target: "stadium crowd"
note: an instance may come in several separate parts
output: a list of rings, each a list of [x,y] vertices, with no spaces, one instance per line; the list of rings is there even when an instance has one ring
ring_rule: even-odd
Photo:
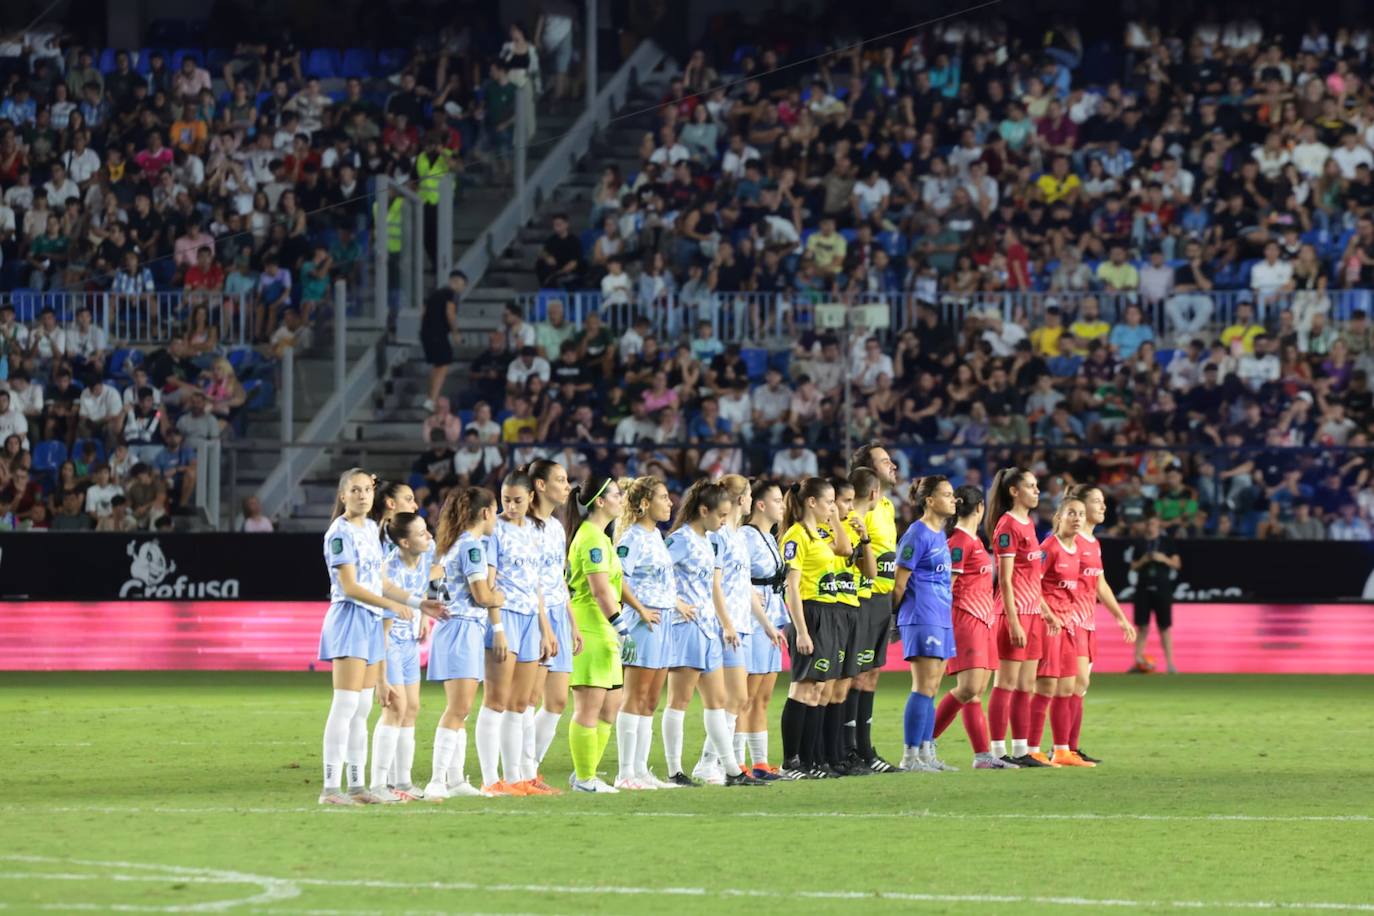
[[[1365,290],[1374,278],[1374,97],[1367,80],[1369,34],[1319,25],[1288,37],[1244,18],[1170,35],[1134,22],[1103,66],[1072,27],[1053,27],[1024,44],[994,21],[956,22],[900,39],[821,56],[818,64],[779,70],[820,50],[784,37],[715,60],[698,49],[664,99],[633,176],[607,167],[587,214],[558,214],[533,266],[542,292],[511,312],[478,360],[459,415],[442,405],[423,427],[434,446],[414,467],[433,492],[462,479],[489,479],[513,447],[521,464],[543,442],[564,443],[558,461],[615,475],[653,471],[682,484],[700,473],[771,473],[787,481],[830,468],[847,419],[852,442],[879,436],[911,445],[893,457],[978,483],[991,454],[1009,450],[1054,481],[1103,483],[1116,498],[1117,531],[1155,511],[1179,535],[1368,538],[1374,495],[1368,471],[1374,336]],[[893,329],[844,341],[813,329],[813,303],[892,302]]]

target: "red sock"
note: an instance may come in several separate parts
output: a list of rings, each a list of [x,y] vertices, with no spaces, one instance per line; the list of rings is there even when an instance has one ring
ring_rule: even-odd
[[[1070,741],[1069,745],[1072,749],[1076,749],[1079,745],[1079,740],[1083,717],[1083,705],[1084,699],[1082,695],[1075,694],[1072,698],[1073,721],[1070,731]]]
[[[1040,747],[1046,719],[1052,701],[1051,697],[1036,693],[1030,697],[1029,724],[1026,740],[1029,747]]]
[[[952,722],[963,705],[953,694],[949,692],[941,701],[937,709],[933,735],[934,738],[939,738]]]
[[[990,700],[988,713],[989,725],[992,740],[1003,741],[1006,737],[1009,725],[1012,702],[1014,697],[1015,691],[996,686],[992,692]]]
[[[1074,716],[1072,696],[1057,696],[1052,699],[1051,710],[1051,726],[1054,746],[1071,746],[1070,741],[1072,733]]]
[[[1031,722],[1031,713],[1030,709],[1033,695],[1031,692],[1016,690],[1012,698],[1011,715],[1011,732],[1014,740],[1027,740]]]
[[[975,753],[987,753],[990,748],[990,743],[988,723],[985,717],[981,702],[975,700],[961,706],[963,723],[973,749]]]

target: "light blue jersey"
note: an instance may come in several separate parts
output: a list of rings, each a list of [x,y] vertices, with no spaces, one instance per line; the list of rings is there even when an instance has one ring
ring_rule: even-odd
[[[502,609],[512,613],[529,616],[537,615],[543,566],[541,533],[528,519],[518,526],[504,519],[498,519],[493,535],[487,539],[487,561],[497,569],[496,587],[504,594],[506,601]]]
[[[383,554],[376,522],[366,518],[360,526],[353,526],[342,515],[332,522],[324,537],[324,554],[329,572],[331,585],[330,594],[331,607],[349,605],[360,607],[372,614],[382,616],[386,613],[383,608],[356,602],[346,596],[339,579],[339,567],[352,564],[355,568],[356,582],[360,587],[378,595],[382,595],[384,570]]]
[[[714,629],[718,629],[720,624],[716,614],[713,598],[713,577],[715,569],[722,568],[716,545],[706,536],[700,535],[688,526],[682,526],[666,538],[665,543],[673,562],[678,595],[684,602],[696,608],[698,620]],[[682,619],[680,615],[675,613],[674,622]]]
[[[540,555],[541,559],[540,584],[543,593],[546,609],[567,605],[570,599],[565,576],[566,570],[567,542],[565,529],[557,518],[551,516],[544,521],[542,530],[536,529],[541,539]]]
[[[757,623],[752,611],[749,552],[741,530],[736,528],[723,527],[712,534],[719,546],[722,574],[722,589],[725,600],[725,605],[735,631],[742,636],[751,633]]]
[[[386,560],[385,567],[387,579],[410,594],[422,597],[426,596],[429,579],[429,571],[434,561],[432,548],[421,555],[415,568],[406,567],[401,551],[391,544],[391,548]],[[389,639],[392,644],[413,643],[419,639],[418,631],[421,621],[419,612],[415,611],[415,618],[409,621],[395,618],[389,632]]]
[[[622,536],[615,547],[622,566],[624,580],[640,603],[649,608],[664,610],[676,607],[677,587],[672,558],[658,530],[647,530],[639,525],[632,525]]]
[[[484,538],[464,531],[439,562],[443,569],[451,600],[447,607],[451,616],[466,619],[487,621],[488,610],[476,602],[469,584],[476,581],[486,581],[488,576],[488,562]]]
[[[749,570],[751,581],[776,580],[781,581],[786,574],[786,567],[773,535],[752,526],[744,526],[741,531],[749,556]],[[754,586],[763,605],[765,616],[775,627],[783,627],[788,621],[783,594],[771,585],[755,585]]]

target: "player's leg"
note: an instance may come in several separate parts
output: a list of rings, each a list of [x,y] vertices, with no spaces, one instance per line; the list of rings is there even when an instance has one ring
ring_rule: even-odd
[[[676,784],[658,778],[650,769],[649,760],[652,746],[654,718],[668,678],[668,668],[650,669],[639,698],[639,707],[641,711],[638,722],[639,733],[636,742],[636,757],[634,773],[638,781],[656,788],[675,788]]]
[[[476,678],[452,678],[442,682],[445,693],[445,708],[436,729],[431,778],[424,792],[426,799],[441,800],[446,797],[479,795],[479,791],[467,783],[465,771],[466,751],[466,724],[479,682]]]
[[[501,752],[502,768],[507,784],[515,786],[528,794],[548,794],[533,783],[538,773],[525,756],[525,728],[528,709],[527,704],[537,673],[542,669],[537,660],[515,662],[501,727]]]
[[[361,694],[366,666],[365,660],[360,658],[339,658],[332,660],[332,679],[333,695],[324,730],[323,747],[324,781],[319,803],[345,805],[355,803],[341,788],[345,766],[350,728],[362,699]]]
[[[569,747],[574,767],[574,788],[581,791],[596,792],[596,770],[600,742],[598,727],[609,688],[581,685],[573,687],[573,718],[569,728]]]
[[[1177,669],[1174,658],[1172,635],[1172,599],[1167,596],[1161,596],[1158,600],[1155,610],[1156,625],[1159,631],[1161,644],[1164,651],[1166,663],[1166,669],[1169,674],[1177,674]]]
[[[489,648],[486,653],[486,662],[482,704],[476,721],[476,744],[481,774],[482,793],[487,796],[497,796],[513,794],[507,782],[502,781],[500,774],[502,731],[505,709],[510,696],[516,663],[515,652],[508,651],[500,661]]]
[[[614,784],[616,788],[634,790],[651,787],[640,783],[636,770],[639,757],[639,744],[645,695],[651,687],[654,671],[640,666],[625,666],[624,671],[624,703],[617,715],[615,724],[618,759],[618,772]],[[648,714],[652,720],[652,710]]]
[[[557,728],[568,702],[570,674],[566,672],[549,670],[546,676],[541,701],[541,707],[535,717],[535,754],[537,763],[541,766],[556,735]]]
[[[668,780],[678,785],[689,786],[700,785],[683,773],[682,756],[685,713],[696,690],[701,674],[696,668],[677,667],[670,670],[667,677],[668,703],[662,718],[662,736]]]
[[[1074,723],[1074,702],[1076,685],[1078,679],[1076,669],[1077,662],[1076,651],[1066,658],[1060,672],[1069,672],[1069,676],[1062,676],[1057,679],[1051,710],[1051,724],[1054,746],[1053,762],[1061,766],[1094,767],[1094,763],[1084,760],[1072,750],[1072,739]]]
[[[698,691],[702,699],[704,724],[707,735],[707,742],[715,756],[719,758],[726,786],[761,786],[767,784],[747,774],[737,760],[735,753],[732,734],[728,723],[726,710],[729,694],[724,668],[716,667],[710,671],[702,673],[698,681]]]
[[[349,794],[357,800],[369,803],[395,800],[387,792],[379,793],[370,791],[367,786],[368,722],[382,670],[380,661],[365,666],[362,688],[359,694],[359,705],[349,723],[346,755],[346,775]]]
[[[404,686],[396,683],[397,691],[389,706],[383,708],[381,716],[373,731],[372,750],[371,785],[374,794],[389,790],[400,734],[401,724],[407,711],[408,698]],[[410,801],[409,797],[402,798],[398,795],[400,801]]]
[[[1146,656],[1145,652],[1148,639],[1151,616],[1151,603],[1147,593],[1141,592],[1136,595],[1133,612],[1133,618],[1137,631],[1134,654],[1134,666],[1132,671],[1143,672],[1147,670]]]
[[[393,765],[391,782],[396,791],[419,798],[421,794],[419,789],[414,786],[412,772],[416,745],[415,738],[416,723],[420,709],[420,684],[418,679],[413,683],[405,685],[404,691],[406,700],[405,710],[398,732],[395,761]]]

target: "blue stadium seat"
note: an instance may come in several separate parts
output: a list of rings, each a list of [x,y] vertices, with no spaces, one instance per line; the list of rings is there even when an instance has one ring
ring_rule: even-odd
[[[389,76],[404,67],[408,59],[408,52],[403,48],[381,49],[377,55],[377,76]]]
[[[904,257],[906,252],[906,239],[899,231],[887,230],[876,235],[876,240],[888,254],[890,258],[897,259]]]
[[[905,141],[898,144],[898,149],[903,159],[910,160],[914,152],[914,143],[907,141]]]
[[[226,358],[239,377],[243,376],[245,372],[252,369],[256,361],[256,354],[250,347],[236,347],[226,352]]]
[[[771,354],[769,361],[769,368],[777,369],[785,378],[789,377],[790,362],[792,355],[791,350],[782,350]]]
[[[583,230],[579,235],[579,239],[585,256],[590,259],[596,240],[601,236],[602,232],[600,228],[593,227]]]
[[[738,67],[746,57],[754,56],[756,53],[754,46],[748,44],[744,44],[737,47],[733,52],[731,61],[733,66]]]
[[[134,368],[142,364],[144,356],[143,352],[137,348],[121,347],[113,350],[106,364],[106,374],[108,378],[123,382],[127,382],[131,379]]]
[[[344,50],[341,65],[341,75],[345,77],[358,77],[363,78],[372,76],[377,67],[377,54],[370,49],[362,48],[351,48]]]
[[[839,229],[839,234],[844,238],[847,244],[852,244],[857,238],[857,230],[848,228]]]
[[[32,467],[35,473],[45,474],[55,472],[68,456],[65,444],[59,440],[47,440],[34,445],[32,452]]]
[[[21,287],[13,289],[10,293],[10,301],[14,305],[16,313],[16,319],[21,322],[31,322],[36,320],[38,313],[41,308],[42,294],[30,288]]]
[[[768,366],[769,352],[762,348],[742,348],[740,355],[745,366],[749,380],[756,383],[762,382]]]
[[[150,68],[150,58],[154,52],[166,54],[161,48],[145,47],[139,49],[136,55],[136,60],[133,62],[135,71],[142,75],[146,76],[149,72]]]
[[[1175,351],[1174,349],[1161,349],[1156,352],[1155,356],[1157,364],[1162,367],[1166,367],[1173,358]]]
[[[232,58],[232,49],[217,47],[206,49],[205,58],[202,63],[210,72],[213,79],[221,79],[224,67]]]
[[[105,461],[105,450],[104,443],[100,440],[92,438],[87,439],[79,439],[74,442],[70,455],[74,458],[81,455],[84,451],[87,445],[93,445],[98,461]]]
[[[470,409],[461,409],[456,412],[456,415],[464,428],[473,421],[474,411]]]
[[[339,53],[336,49],[328,48],[317,48],[309,51],[305,59],[305,76],[310,77],[316,77],[323,80],[335,78],[340,66]]]
[[[273,385],[270,381],[262,379],[251,379],[243,383],[247,397],[244,408],[249,411],[256,411],[270,408],[275,402],[275,390]]]
[[[97,67],[102,73],[107,75],[115,71],[116,65],[117,48],[106,48],[102,50],[97,63]]]

